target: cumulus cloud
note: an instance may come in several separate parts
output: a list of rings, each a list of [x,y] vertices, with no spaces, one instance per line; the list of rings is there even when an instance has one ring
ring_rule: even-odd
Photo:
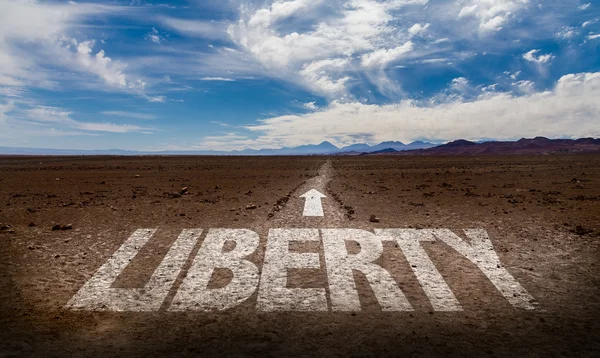
[[[515,12],[516,12],[527,6],[529,2],[528,0],[469,0],[464,4],[459,13],[459,17],[468,18],[472,17],[478,20],[480,30],[485,31],[499,31],[511,20]]]
[[[71,34],[84,37],[76,28],[89,18],[101,15],[111,15],[121,12],[122,7],[88,3],[82,4],[74,4],[49,2],[39,3],[35,1],[16,0],[0,2],[0,86],[16,88],[11,91],[3,91],[5,95],[19,93],[20,89],[32,87],[53,88],[58,87],[65,78],[64,74],[68,73],[69,79],[79,79],[71,82],[87,88],[97,88],[121,91],[145,97],[146,81],[126,72],[127,64],[109,57],[104,49],[95,49],[97,42],[93,39],[80,40]]]
[[[554,59],[554,55],[548,54],[536,56],[536,54],[541,51],[539,49],[535,49],[526,53],[522,56],[525,60],[539,64],[543,64],[548,63]]]
[[[428,0],[388,0],[384,1],[364,0],[352,0],[337,2],[326,2],[322,0],[294,0],[290,1],[277,1],[268,6],[257,9],[242,8],[241,20],[227,28],[230,37],[237,45],[268,70],[277,73],[278,77],[299,83],[325,96],[343,96],[348,90],[347,85],[352,77],[349,73],[356,71],[355,58],[366,69],[383,66],[394,61],[413,48],[408,38],[423,32],[428,28],[428,24],[415,24],[408,28],[400,29],[397,24],[391,24],[394,20],[393,12],[410,5],[426,5]],[[300,15],[314,22],[308,26],[303,26],[302,31],[289,29],[282,25],[284,20]],[[405,37],[404,45],[393,47],[386,46],[390,43],[397,43],[399,35]],[[325,6],[336,11],[320,11]],[[327,61],[339,61],[334,64]]]
[[[74,5],[50,3],[39,3],[32,1],[2,1],[0,5],[0,84],[8,86],[20,86],[24,85],[39,86],[49,86],[51,82],[44,68],[49,65],[54,65],[70,67],[71,63],[63,62],[69,59],[77,61],[77,57],[65,53],[64,36],[72,26],[93,15],[105,14],[120,11],[117,7],[92,4],[78,4]],[[102,65],[106,66],[110,59],[104,56],[102,51],[94,60],[87,60],[88,69],[98,70]],[[86,50],[90,48],[91,43],[85,43],[77,53],[83,55],[90,55]],[[38,51],[22,51],[20,45],[34,45]],[[119,79],[111,79],[119,83]],[[38,52],[43,50],[47,53]]]
[[[412,36],[416,36],[423,33],[429,28],[430,24],[428,23],[422,25],[418,23],[417,23],[408,29],[408,33]]]
[[[299,72],[306,82],[306,86],[313,89],[318,92],[331,94],[342,93],[346,89],[345,84],[351,77],[345,76],[336,76],[336,74],[343,71],[345,67],[349,65],[350,59],[338,58],[336,59],[329,59],[316,61],[306,64],[300,72]]]
[[[586,37],[590,40],[592,40],[600,38],[600,34],[591,34]]]
[[[456,100],[451,102],[429,105],[407,100],[387,105],[371,105],[358,102],[344,102],[335,101],[322,110],[299,115],[291,115],[269,118],[247,127],[256,137],[232,133],[227,139],[234,148],[266,148],[292,146],[329,140],[336,145],[352,144],[357,135],[369,134],[374,142],[393,140],[408,142],[420,139],[435,141],[448,141],[457,139],[482,140],[488,138],[507,140],[528,136],[567,137],[600,136],[600,100],[600,72],[571,74],[561,77],[552,90],[518,95],[501,92],[487,93],[472,101]],[[219,143],[224,137],[211,137],[209,143]]]
[[[303,105],[306,109],[311,110],[315,110],[319,108],[317,107],[315,102],[307,102],[309,103],[304,103],[304,105]]]

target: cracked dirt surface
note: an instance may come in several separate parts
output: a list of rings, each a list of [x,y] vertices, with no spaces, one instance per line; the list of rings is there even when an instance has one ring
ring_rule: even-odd
[[[211,355],[308,355],[523,356],[597,356],[600,351],[599,269],[600,156],[535,156],[531,157],[449,158],[346,157],[237,158],[2,158],[0,169],[0,224],[6,226],[0,233],[3,244],[0,254],[0,356]],[[533,311],[522,311],[512,306],[473,263],[439,240],[422,244],[426,252],[462,306],[462,312],[436,312],[403,252],[392,242],[384,242],[382,256],[375,261],[392,275],[414,311],[384,313],[364,274],[353,272],[362,309],[352,312],[333,312],[328,299],[328,312],[262,312],[257,309],[258,290],[236,307],[220,312],[183,311],[170,313],[169,308],[210,228],[250,229],[259,236],[258,249],[247,257],[261,272],[270,228],[350,228],[370,231],[388,228],[446,228],[460,234],[462,229],[485,228],[503,265],[540,305]],[[157,228],[156,233],[119,276],[112,287],[143,287],[183,229],[196,228],[204,229],[160,309],[154,312],[93,312],[68,310],[63,307],[100,266],[139,228]],[[288,288],[323,288],[330,296],[322,242],[316,241],[289,246],[290,251],[319,253],[320,268],[288,270]],[[313,188],[323,193],[324,217],[302,217],[303,194]],[[221,288],[232,279],[228,270],[215,270],[208,287]],[[345,242],[349,253],[361,252],[356,242]],[[72,230],[51,230],[55,224],[72,225]],[[379,223],[370,222],[371,214],[380,219]]]

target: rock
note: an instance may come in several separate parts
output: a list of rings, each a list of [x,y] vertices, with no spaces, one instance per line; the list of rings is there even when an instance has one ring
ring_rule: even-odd
[[[34,227],[37,225],[35,223],[31,222],[28,224],[28,227]]]
[[[580,236],[583,236],[589,234],[593,232],[593,230],[588,229],[580,225],[577,225],[575,229],[570,231]]]
[[[10,234],[15,233],[15,231],[12,227],[11,225],[7,224],[0,224],[0,231],[5,233],[9,233]]]
[[[63,225],[57,224],[56,224],[52,227],[52,231],[56,231],[60,230],[64,231],[68,230],[72,230],[72,224]]]
[[[179,195],[187,195],[188,193],[188,187],[184,187],[180,190]]]
[[[221,189],[220,186],[216,185],[215,188],[215,190],[217,190]]]
[[[257,207],[257,206],[253,204],[250,204],[246,206],[246,209],[249,210],[256,209]]]
[[[164,196],[172,199],[180,198],[181,196],[181,194],[179,193],[170,193],[166,192],[165,191]]]
[[[380,220],[377,216],[373,214],[373,215],[370,216],[369,221],[373,223],[379,223],[380,221]]]
[[[59,181],[62,179],[58,178],[55,178],[55,181]]]
[[[135,175],[135,178],[140,178],[140,175]]]

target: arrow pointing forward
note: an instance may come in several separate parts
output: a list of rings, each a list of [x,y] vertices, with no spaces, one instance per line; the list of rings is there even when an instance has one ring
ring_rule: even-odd
[[[311,189],[311,190],[304,194],[299,197],[306,198],[304,207],[303,216],[310,216],[314,217],[318,216],[322,217],[324,214],[321,199],[327,197],[315,189]]]

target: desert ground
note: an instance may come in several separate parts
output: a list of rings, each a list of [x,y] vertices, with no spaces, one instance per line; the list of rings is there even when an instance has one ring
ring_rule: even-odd
[[[321,356],[600,356],[600,155],[562,155],[530,156],[411,157],[407,156],[251,157],[0,157],[0,356],[285,356],[294,355]],[[383,241],[383,253],[372,261],[390,276],[406,298],[405,309],[386,309],[366,273],[354,269],[352,273],[361,305],[350,310],[336,310],[323,240],[328,230],[342,228],[377,234],[377,229],[448,229],[465,239],[464,229],[484,229],[500,262],[492,267],[507,271],[532,298],[528,310],[511,303],[520,297],[505,297],[475,263],[438,238],[420,244],[461,307],[448,311],[437,309],[417,274],[422,267],[414,264],[394,241]],[[291,252],[316,254],[318,268],[287,268],[286,287],[299,290],[320,289],[325,293],[324,310],[261,310],[258,287],[227,309],[174,309],[178,292],[191,282],[186,274],[193,271],[195,259],[211,229],[247,229],[259,235],[258,247],[243,258],[254,265],[262,276],[259,286],[269,283],[263,271],[269,235],[273,229],[315,229],[316,240],[288,245]],[[156,229],[153,236],[121,270],[110,288],[143,288],[184,229],[204,229],[181,259],[182,265],[157,308],[150,311],[118,310],[102,307],[73,309],[68,303],[138,229]],[[307,198],[300,197],[313,188],[322,194],[323,216],[303,216]],[[217,267],[211,274],[207,289],[225,288],[234,278],[232,271]],[[366,250],[349,236],[342,239],[349,255]]]

